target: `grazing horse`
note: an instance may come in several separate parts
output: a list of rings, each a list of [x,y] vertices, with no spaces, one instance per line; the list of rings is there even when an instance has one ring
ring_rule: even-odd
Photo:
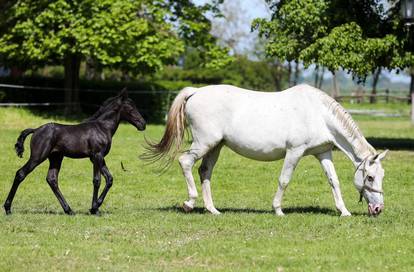
[[[90,214],[98,214],[101,205],[112,184],[113,179],[106,165],[104,158],[109,152],[111,147],[112,138],[116,131],[121,120],[125,120],[141,131],[145,129],[146,123],[138,111],[133,101],[128,98],[126,88],[122,92],[115,97],[107,99],[96,113],[91,117],[79,124],[73,125],[65,125],[54,123],[49,123],[41,126],[35,129],[30,129],[23,130],[18,138],[15,148],[18,156],[22,157],[24,150],[24,140],[29,134],[33,133],[30,145],[31,151],[30,158],[26,164],[16,172],[14,181],[8,196],[4,204],[6,214],[10,214],[12,202],[18,187],[28,174],[34,170],[39,164],[48,159],[50,164],[46,180],[53,192],[56,196],[66,214],[73,214],[72,210],[64,198],[58,186],[58,176],[62,161],[64,157],[77,158],[89,158],[93,164],[93,191],[92,206],[90,210]],[[101,179],[101,173],[105,178],[106,184],[98,199],[98,195]]]
[[[359,193],[367,200],[369,214],[377,215],[384,209],[382,183],[384,172],[380,162],[384,157],[387,151],[379,154],[366,140],[349,114],[333,99],[321,91],[308,85],[299,85],[281,92],[273,93],[256,92],[226,85],[218,85],[199,88],[185,88],[176,97],[169,111],[165,132],[159,143],[148,143],[148,151],[142,155],[144,159],[155,161],[161,159],[166,159],[168,164],[177,156],[183,141],[186,120],[190,126],[193,140],[190,148],[178,158],[187,184],[189,198],[183,205],[184,211],[192,211],[198,195],[191,169],[196,161],[203,158],[199,171],[205,208],[213,214],[219,214],[213,203],[210,184],[213,168],[219,156],[220,149],[225,145],[237,153],[248,158],[261,161],[272,161],[284,158],[284,163],[279,179],[278,189],[273,201],[273,207],[277,215],[283,215],[281,205],[283,195],[289,183],[293,172],[301,157],[313,154],[320,162],[326,174],[333,193],[336,207],[344,217],[351,215],[345,206],[341,193],[337,176],[332,159],[332,150],[335,146],[345,153],[356,167],[354,183]]]

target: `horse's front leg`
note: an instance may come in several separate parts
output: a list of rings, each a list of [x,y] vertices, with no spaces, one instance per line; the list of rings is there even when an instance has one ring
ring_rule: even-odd
[[[300,148],[293,149],[287,150],[282,170],[279,179],[278,189],[274,198],[273,203],[273,207],[277,216],[283,216],[284,214],[281,207],[282,199],[284,193],[290,181],[292,174],[300,159],[303,155],[305,149]]]
[[[332,191],[334,197],[336,208],[341,212],[341,216],[350,216],[351,214],[347,209],[342,198],[341,192],[339,184],[339,180],[336,173],[332,159],[332,151],[327,151],[327,152],[316,155],[316,156],[319,160],[328,178],[329,184],[331,185]]]
[[[93,164],[93,184],[94,188],[93,189],[92,206],[89,213],[99,215],[99,207],[97,199],[98,199],[98,194],[101,181],[101,171],[103,164],[103,156],[100,154],[96,154],[90,158]]]

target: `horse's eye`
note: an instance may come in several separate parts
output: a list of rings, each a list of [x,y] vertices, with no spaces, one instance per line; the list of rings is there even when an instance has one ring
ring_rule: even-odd
[[[374,181],[374,177],[372,176],[368,176],[367,179],[369,182],[373,182]]]

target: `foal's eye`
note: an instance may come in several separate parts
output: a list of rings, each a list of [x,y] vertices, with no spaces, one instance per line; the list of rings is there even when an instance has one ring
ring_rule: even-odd
[[[374,181],[374,177],[372,176],[368,176],[367,179],[369,182],[373,182]]]

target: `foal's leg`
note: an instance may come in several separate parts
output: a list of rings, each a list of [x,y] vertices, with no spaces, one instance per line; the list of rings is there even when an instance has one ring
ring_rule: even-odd
[[[113,183],[113,178],[106,165],[105,160],[103,160],[103,165],[101,169],[101,172],[105,179],[106,183],[105,187],[102,192],[97,201],[98,207],[99,208],[102,204],[107,194]]]
[[[303,155],[304,151],[303,149],[297,148],[298,149],[287,150],[282,170],[279,179],[278,189],[274,198],[273,203],[273,208],[275,209],[276,215],[280,216],[284,215],[281,208],[281,204],[283,195],[290,181],[292,174],[300,159]]]
[[[16,173],[14,181],[12,187],[6,200],[4,206],[7,215],[11,213],[11,205],[16,192],[20,184],[26,177],[30,173],[40,164],[47,159],[52,148],[51,143],[51,139],[53,136],[53,130],[45,128],[39,132],[35,132],[32,137],[30,145],[31,152],[30,153],[30,158],[23,167],[19,169]]]
[[[49,159],[50,164],[48,174],[46,180],[53,192],[57,198],[65,213],[69,215],[73,215],[74,214],[70,207],[63,196],[58,186],[58,176],[63,158],[63,156],[59,155],[53,155],[49,157]]]
[[[332,189],[332,192],[334,197],[336,208],[341,212],[341,216],[350,216],[351,214],[347,209],[342,198],[341,192],[339,184],[339,180],[336,173],[332,159],[332,151],[328,151],[317,155],[316,156],[319,160],[328,178],[329,183]]]
[[[11,213],[11,207],[14,197],[19,186],[29,173],[33,171],[33,169],[39,165],[42,161],[36,160],[30,158],[28,162],[16,172],[16,173],[13,184],[6,200],[4,204],[4,208],[7,215]]]
[[[196,199],[198,196],[197,190],[195,185],[194,178],[192,174],[192,168],[196,161],[202,157],[208,152],[209,148],[205,146],[202,146],[196,143],[193,143],[189,151],[185,152],[184,154],[179,157],[179,162],[186,180],[187,184],[189,199],[188,201],[184,201],[183,205],[183,209],[187,212],[192,211],[194,207]]]
[[[204,203],[206,209],[213,214],[221,214],[214,206],[211,193],[210,182],[214,166],[217,161],[222,145],[218,145],[209,152],[204,156],[201,164],[198,170],[200,176],[200,180],[202,185],[202,192]]]
[[[92,206],[90,210],[91,215],[92,214],[99,214],[99,206],[97,201],[98,197],[99,189],[101,181],[101,171],[103,164],[103,156],[100,154],[95,154],[91,159],[93,163],[93,184],[94,188],[93,191]]]

